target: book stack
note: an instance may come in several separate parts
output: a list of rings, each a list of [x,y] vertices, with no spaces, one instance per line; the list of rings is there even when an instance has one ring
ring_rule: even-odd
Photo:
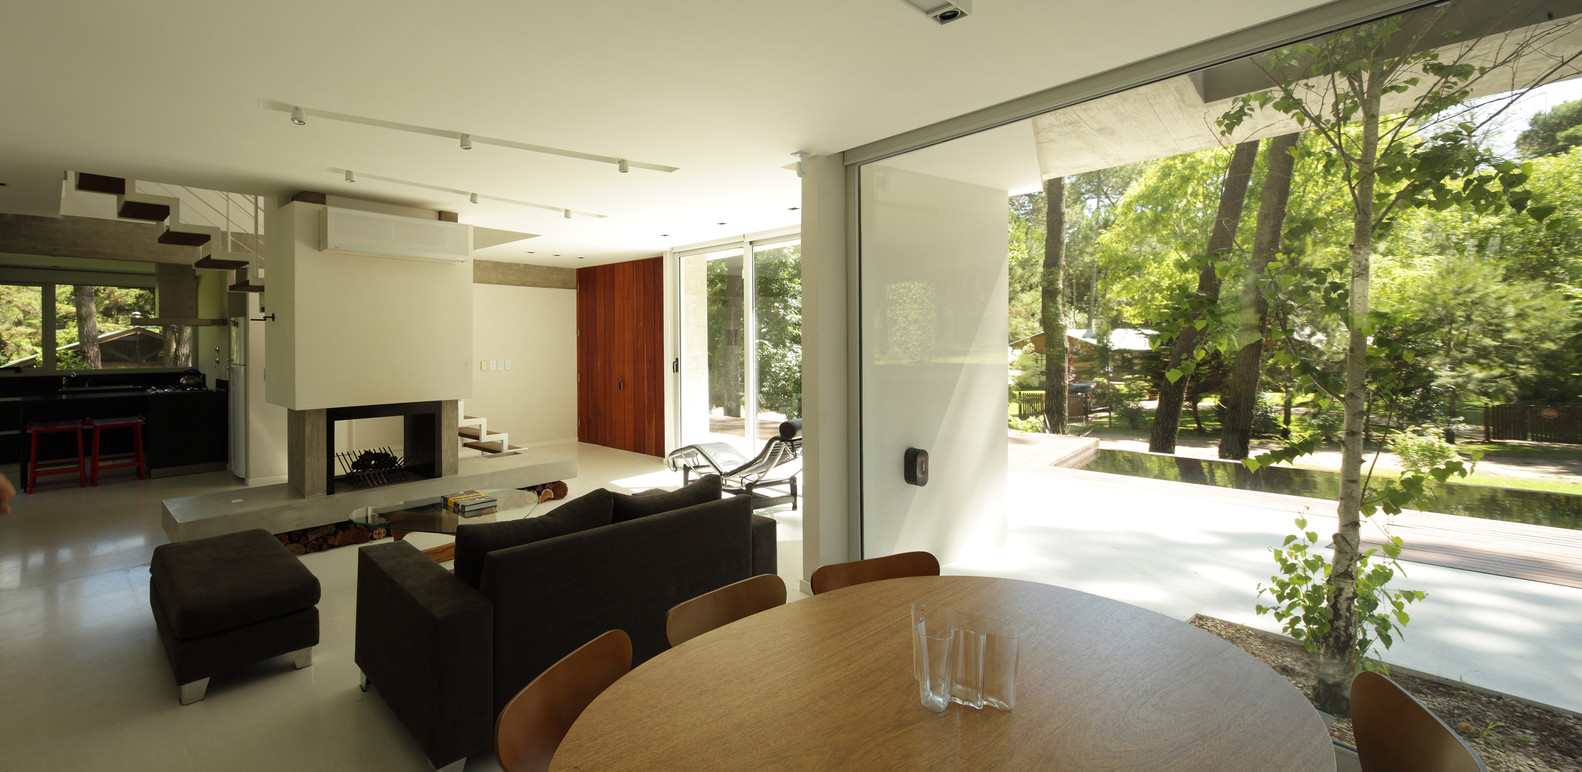
[[[472,517],[494,513],[498,508],[498,503],[496,499],[475,490],[470,490],[447,495],[442,498],[445,509],[462,517]]]

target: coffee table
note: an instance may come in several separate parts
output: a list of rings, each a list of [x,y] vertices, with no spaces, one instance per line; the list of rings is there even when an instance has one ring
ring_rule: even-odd
[[[498,500],[497,512],[467,518],[444,509],[441,497],[428,497],[355,509],[348,518],[352,523],[389,529],[394,540],[401,541],[408,533],[415,532],[455,535],[458,525],[495,522],[499,520],[521,519],[530,516],[539,502],[536,494],[516,489],[480,491]],[[436,550],[449,553],[444,547],[424,551],[442,562],[440,555],[433,554]]]

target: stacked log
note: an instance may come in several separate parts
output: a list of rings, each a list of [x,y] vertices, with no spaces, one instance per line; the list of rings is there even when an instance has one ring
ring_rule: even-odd
[[[276,538],[293,554],[300,555],[323,551],[342,546],[361,544],[386,537],[389,532],[384,528],[379,528],[353,523],[345,522],[303,529],[277,534]]]

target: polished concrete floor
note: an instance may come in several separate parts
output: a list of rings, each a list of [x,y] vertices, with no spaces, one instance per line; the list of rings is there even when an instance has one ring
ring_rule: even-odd
[[[356,548],[348,547],[305,556],[302,562],[321,580],[321,638],[312,667],[297,671],[285,656],[212,679],[205,700],[183,707],[157,637],[148,601],[148,566],[153,548],[167,541],[160,527],[161,499],[213,491],[235,484],[227,472],[155,480],[107,475],[98,488],[80,488],[61,476],[14,500],[11,515],[0,516],[0,741],[0,770],[148,769],[161,770],[421,770],[429,768],[425,758],[375,692],[362,693],[353,658]],[[607,484],[635,490],[681,482],[655,458],[585,445],[561,445],[544,449],[578,456],[579,477],[567,481],[572,497]],[[781,523],[780,571],[793,589],[800,574],[800,517],[790,510],[773,512]],[[408,538],[422,548],[448,541],[447,537],[415,533]],[[498,769],[491,755],[469,758],[467,770]]]
[[[234,486],[226,472],[149,481],[120,477],[88,490],[58,480],[13,502],[13,513],[0,521],[0,769],[424,770],[428,763],[377,695],[358,690],[359,673],[352,660],[356,547],[304,556],[302,560],[322,581],[321,638],[312,667],[297,672],[285,656],[212,680],[206,700],[183,708],[157,639],[147,598],[150,552],[166,540],[160,528],[160,500]],[[1273,569],[1268,549],[1291,529],[1291,516],[1311,504],[1299,499],[1065,470],[1011,477],[1009,534],[1004,547],[955,559],[945,573],[988,574],[1052,583],[1100,594],[1184,620],[1197,612],[1271,628],[1273,620],[1253,614],[1257,586]],[[1582,590],[1408,563],[1404,586],[1430,591],[1389,660],[1400,665],[1582,711]],[[606,485],[635,489],[680,484],[658,459],[586,445],[545,448],[578,456],[579,477],[568,481],[572,496]],[[802,573],[800,511],[772,510],[780,526],[779,572],[794,592]],[[468,759],[468,770],[495,770],[494,759],[485,754]],[[408,537],[421,547],[440,545],[447,537],[418,534]],[[1316,528],[1331,528],[1323,511],[1308,511]]]

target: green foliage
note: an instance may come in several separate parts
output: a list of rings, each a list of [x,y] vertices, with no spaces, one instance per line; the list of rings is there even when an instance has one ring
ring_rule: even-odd
[[[1518,136],[1515,142],[1516,148],[1526,157],[1558,155],[1582,144],[1582,100],[1561,104],[1551,109],[1533,115],[1529,120],[1529,127]]]
[[[1285,633],[1303,644],[1309,652],[1318,652],[1320,638],[1332,628],[1329,604],[1331,562],[1323,550],[1318,532],[1309,528],[1306,518],[1299,517],[1294,520],[1298,533],[1287,536],[1280,547],[1272,550],[1277,569],[1267,585],[1258,585],[1259,600],[1269,597],[1269,603],[1258,602],[1255,609],[1258,614],[1272,614]],[[1398,537],[1390,537],[1380,548],[1371,548],[1360,553],[1356,571],[1356,605],[1359,621],[1353,660],[1360,670],[1371,662],[1367,657],[1376,644],[1388,649],[1410,619],[1406,606],[1426,598],[1426,593],[1414,590],[1390,590],[1387,585],[1400,567],[1398,561],[1403,541]]]
[[[1392,449],[1397,455],[1404,470],[1416,472],[1424,472],[1434,467],[1442,466],[1458,457],[1455,447],[1443,439],[1442,432],[1436,427],[1415,427],[1394,436],[1392,443]]]
[[[1139,404],[1146,391],[1145,383],[1137,382],[1125,382],[1118,384],[1114,384],[1111,390],[1111,407],[1112,415],[1125,426],[1132,429],[1140,429],[1148,425],[1149,413]]]
[[[1044,431],[1044,425],[1042,419],[1037,417],[1019,418],[1015,416],[1009,416],[1008,420],[1009,424],[1009,429],[1022,432],[1031,432],[1038,433]]]

